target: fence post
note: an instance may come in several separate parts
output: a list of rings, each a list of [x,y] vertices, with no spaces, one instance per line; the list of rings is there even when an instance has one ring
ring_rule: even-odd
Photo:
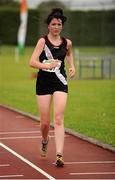
[[[81,80],[82,76],[82,60],[79,59],[79,77]]]
[[[102,59],[101,62],[101,77],[103,80],[104,76],[103,68],[104,66],[104,59]]]
[[[111,69],[112,59],[110,57],[109,62],[109,79],[111,79]]]

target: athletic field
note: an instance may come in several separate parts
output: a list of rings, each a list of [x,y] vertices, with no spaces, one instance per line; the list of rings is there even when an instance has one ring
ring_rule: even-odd
[[[112,80],[77,80],[77,74],[74,80],[69,80],[69,93],[68,102],[65,115],[65,127],[72,129],[87,136],[92,137],[101,141],[108,144],[115,146],[115,103],[114,98],[115,100],[115,82],[112,78]],[[11,47],[3,46],[0,50],[0,103],[5,104],[23,111],[28,112],[34,115],[38,115],[38,111],[35,96],[35,78],[32,78],[36,72],[36,70],[31,69],[28,64],[30,58],[33,50],[33,48],[26,48],[24,56],[18,58],[15,47]],[[79,49],[85,53],[93,52],[91,53],[105,53],[109,54],[115,51],[115,48],[83,48]]]

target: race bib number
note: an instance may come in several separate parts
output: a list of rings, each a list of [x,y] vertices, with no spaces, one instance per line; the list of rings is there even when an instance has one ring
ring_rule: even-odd
[[[61,62],[59,62],[59,66],[56,67],[51,69],[43,69],[43,71],[52,72],[56,72],[57,69],[58,71],[61,65]],[[51,59],[49,60],[43,60],[44,65],[45,64],[49,64],[52,63],[53,60]]]

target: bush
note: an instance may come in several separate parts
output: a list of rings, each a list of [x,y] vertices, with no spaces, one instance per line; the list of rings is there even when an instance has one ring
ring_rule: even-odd
[[[69,38],[73,41],[73,45],[82,46],[114,46],[115,44],[115,35],[114,31],[115,27],[115,10],[107,11],[89,11],[85,12],[79,11],[67,11],[66,9],[65,14],[67,15],[68,19],[67,23],[65,25],[64,32],[63,30],[62,35]],[[17,35],[20,23],[20,14],[19,9],[1,9],[0,7],[0,40],[3,44],[7,44],[16,45],[17,43]],[[28,24],[27,31],[26,44],[29,45],[35,45],[38,39],[43,33],[43,36],[46,32],[43,20],[44,16],[45,17],[43,12],[39,10],[29,10],[28,15]]]

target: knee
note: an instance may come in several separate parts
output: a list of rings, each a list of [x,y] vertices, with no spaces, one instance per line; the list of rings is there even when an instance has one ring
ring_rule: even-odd
[[[61,114],[56,114],[55,117],[55,124],[56,126],[60,126],[63,125],[63,115]]]
[[[42,120],[41,122],[41,126],[45,128],[48,128],[50,123],[49,121],[44,121]]]
[[[42,116],[40,119],[40,123],[42,127],[46,128],[49,127],[50,122],[50,118],[44,117]]]

